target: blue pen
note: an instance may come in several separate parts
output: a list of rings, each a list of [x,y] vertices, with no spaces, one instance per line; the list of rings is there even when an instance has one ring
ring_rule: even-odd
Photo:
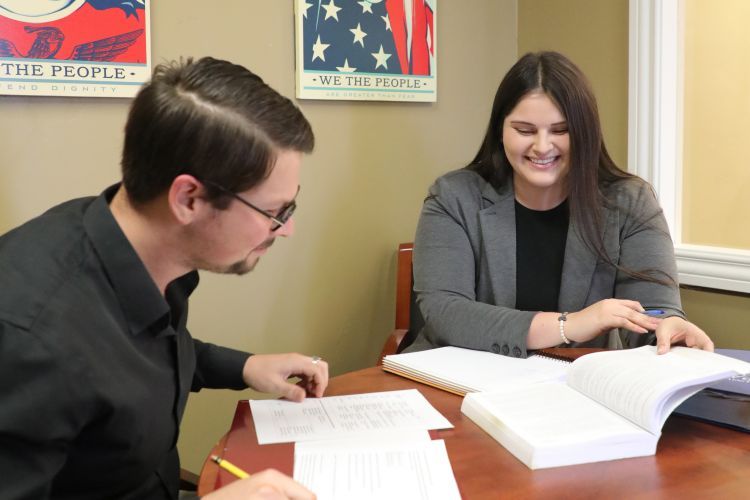
[[[656,316],[665,314],[665,311],[657,309],[649,309],[642,312],[645,314],[651,316]]]

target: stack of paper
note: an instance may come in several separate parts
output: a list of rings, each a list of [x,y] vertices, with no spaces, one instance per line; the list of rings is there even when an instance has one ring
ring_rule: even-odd
[[[319,500],[358,499],[396,499],[453,500],[461,499],[443,440],[430,440],[428,430],[454,427],[416,389],[307,399],[300,403],[278,400],[250,401],[259,444],[295,442],[294,479],[313,491]]]
[[[366,500],[396,499],[459,500],[460,496],[443,440],[431,440],[427,431],[416,432],[410,431],[405,433],[385,432],[376,438],[339,441],[308,441],[295,443],[294,478],[316,494],[319,499]]]

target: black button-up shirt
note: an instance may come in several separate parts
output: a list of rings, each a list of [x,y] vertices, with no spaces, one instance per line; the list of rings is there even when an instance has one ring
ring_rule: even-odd
[[[198,272],[191,272],[171,282],[163,297],[109,210],[108,202],[119,187],[114,185],[98,197],[74,200],[55,207],[39,217],[0,237],[0,476],[0,498],[73,498],[78,499],[149,498],[173,498],[177,497],[179,465],[176,448],[179,426],[189,391],[204,388],[245,388],[240,372],[249,354],[193,340],[186,327],[189,296],[198,284]]]

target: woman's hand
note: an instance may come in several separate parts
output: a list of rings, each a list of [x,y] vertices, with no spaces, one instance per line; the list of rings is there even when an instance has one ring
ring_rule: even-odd
[[[678,343],[682,343],[687,346],[709,351],[714,351],[714,344],[705,332],[694,324],[679,317],[670,317],[662,320],[655,332],[657,340],[657,354],[663,354],[669,351],[671,345]]]
[[[616,299],[606,299],[595,303],[580,311],[568,314],[565,326],[565,335],[570,341],[584,342],[592,339],[597,336],[614,328],[623,328],[641,334],[657,329],[663,320],[646,315],[644,309],[639,302],[630,300]]]

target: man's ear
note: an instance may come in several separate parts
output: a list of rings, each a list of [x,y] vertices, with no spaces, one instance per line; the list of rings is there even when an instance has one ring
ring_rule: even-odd
[[[171,184],[168,194],[168,203],[171,211],[176,220],[185,225],[189,224],[202,214],[199,213],[208,205],[205,199],[205,188],[194,176],[183,174],[176,177]]]

